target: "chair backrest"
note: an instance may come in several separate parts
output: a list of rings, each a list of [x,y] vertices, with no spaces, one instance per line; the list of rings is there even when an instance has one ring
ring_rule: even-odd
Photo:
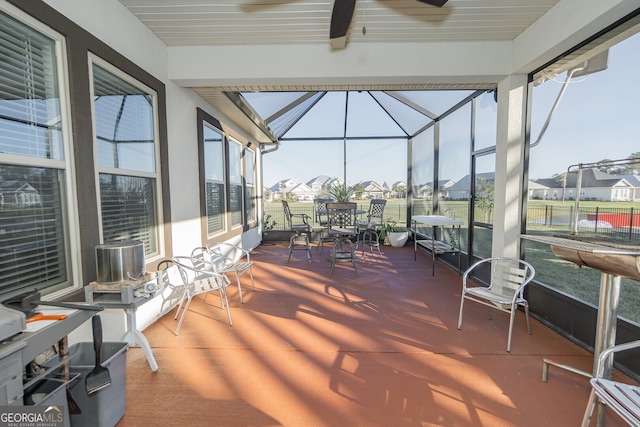
[[[227,277],[216,272],[214,267],[210,261],[186,256],[177,256],[173,258],[174,263],[178,266],[184,285],[192,295],[219,289],[226,286],[230,283]]]
[[[333,202],[333,199],[327,198],[318,198],[314,200],[314,204],[316,220],[317,224],[322,224],[327,221],[327,209],[326,204]]]
[[[374,222],[382,224],[383,220],[384,209],[386,205],[387,199],[371,199],[370,203],[368,215],[368,222]]]
[[[218,256],[226,258],[230,263],[236,263],[245,257],[247,262],[251,261],[250,260],[250,255],[249,251],[243,249],[239,246],[230,243],[224,242],[215,242],[207,245],[207,247],[212,257],[213,256]]]
[[[347,228],[356,227],[357,223],[355,215],[357,204],[351,202],[341,203],[331,202],[326,204],[328,215],[328,223],[329,227]]]
[[[501,289],[503,294],[511,295],[517,292],[521,296],[525,286],[534,278],[535,272],[534,268],[528,262],[514,258],[491,258],[491,286],[494,290]]]
[[[161,292],[165,289],[174,289],[182,286],[180,273],[178,267],[173,260],[169,259],[165,259],[158,264],[156,271],[157,284],[158,288]]]
[[[283,204],[284,214],[285,220],[287,228],[291,228],[292,220],[291,216],[291,211],[287,200],[281,200],[282,206]]]
[[[197,247],[192,251],[191,255],[193,266],[198,269],[206,270],[206,269],[211,267],[210,260],[211,262],[211,256],[207,247]]]

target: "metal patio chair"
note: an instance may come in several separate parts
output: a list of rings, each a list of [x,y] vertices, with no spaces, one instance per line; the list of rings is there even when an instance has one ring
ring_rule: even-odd
[[[373,254],[373,248],[377,248],[379,254],[381,253],[378,233],[377,228],[384,224],[383,216],[386,203],[386,199],[372,199],[370,202],[369,209],[365,219],[359,220],[357,224],[358,230],[358,238],[356,246],[361,245],[368,247]],[[363,250],[362,256],[364,259],[365,250]]]
[[[308,261],[311,262],[310,239],[312,228],[309,222],[310,216],[303,213],[292,213],[288,203],[286,200],[281,200],[284,210],[286,227],[295,233],[290,237],[289,250],[289,255],[287,261],[288,264],[294,250],[304,250],[307,254]]]
[[[222,310],[226,308],[230,327],[232,324],[231,314],[226,291],[226,287],[231,284],[227,276],[216,272],[215,267],[211,262],[205,259],[199,259],[186,256],[177,256],[172,259],[178,267],[185,289],[185,293],[179,305],[174,318],[177,319],[181,309],[182,311],[175,333],[177,336],[181,327],[192,300],[197,295],[204,294],[205,298],[208,293],[213,292],[219,292]]]
[[[582,423],[582,427],[587,427],[589,424],[598,400],[612,410],[631,426],[640,426],[640,386],[614,381],[609,379],[605,367],[608,358],[619,352],[639,348],[640,346],[640,340],[616,345],[605,350],[600,353],[598,360],[595,377],[589,380],[592,388],[583,419]]]
[[[510,317],[507,346],[507,352],[511,352],[511,340],[515,315],[519,305],[524,307],[528,333],[531,334],[528,303],[523,295],[525,288],[535,276],[535,271],[532,265],[520,259],[501,257],[493,257],[476,262],[465,271],[463,277],[463,287],[460,306],[458,325],[458,330],[462,328],[463,308],[465,300],[473,301],[494,309],[509,313]],[[490,282],[488,286],[469,286],[468,277],[477,270],[490,267]],[[489,313],[491,319],[491,310]]]
[[[320,226],[320,231],[318,240],[319,244],[317,249],[321,252],[325,242],[331,242],[335,241],[335,238],[329,235],[328,219],[328,215],[327,211],[326,204],[334,201],[333,199],[327,198],[318,198],[314,200],[314,206],[316,221]]]
[[[249,273],[252,289],[255,290],[255,284],[252,269],[253,263],[250,257],[250,252],[237,245],[225,242],[215,242],[207,245],[207,248],[212,256],[217,267],[219,273],[230,274],[234,274],[238,288],[241,303],[243,303],[243,296],[240,278],[244,273]],[[225,261],[219,262],[215,262],[216,256],[221,258]]]

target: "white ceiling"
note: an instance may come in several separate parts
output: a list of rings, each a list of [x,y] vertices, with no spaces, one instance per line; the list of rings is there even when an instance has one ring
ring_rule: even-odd
[[[120,0],[138,19],[148,27],[168,46],[247,45],[307,44],[329,43],[329,26],[333,0]],[[560,0],[451,0],[442,8],[433,7],[415,0],[358,0],[346,43],[481,41],[511,41],[553,7]],[[366,26],[366,36],[361,30]]]
[[[224,92],[343,90],[413,90],[492,89],[496,87],[496,80],[472,81],[445,74],[450,81],[410,78],[423,74],[420,59],[429,58],[429,67],[440,64],[450,65],[456,56],[471,61],[476,50],[448,55],[447,43],[460,47],[464,42],[483,50],[485,59],[495,44],[514,42],[524,32],[536,34],[529,40],[540,41],[527,46],[532,55],[540,55],[539,47],[548,44],[548,37],[561,37],[568,43],[579,43],[580,37],[571,42],[572,31],[582,31],[572,26],[574,17],[595,13],[594,24],[600,26],[597,14],[614,7],[610,3],[620,3],[621,7],[614,13],[624,15],[623,9],[637,8],[636,0],[606,0],[607,6],[599,8],[600,0],[590,0],[583,11],[581,0],[449,0],[442,9],[413,0],[358,0],[346,44],[346,49],[331,50],[329,39],[329,29],[333,0],[118,0],[175,53],[182,49],[186,54],[177,61],[188,68],[194,67],[202,82],[177,84],[190,88],[241,128],[255,141],[261,143],[273,143],[273,136],[245,105],[242,111]],[[394,51],[409,52],[407,67],[413,66],[402,81],[384,78],[366,78],[333,74],[323,82],[327,68],[332,73],[347,73],[355,68],[362,75],[363,58],[370,51],[387,52],[377,56],[382,63],[401,64]],[[226,79],[213,74],[207,84],[209,68],[214,74],[220,67],[203,68],[203,58],[209,59],[221,55],[234,61],[235,73],[261,69],[265,74],[249,78],[226,75],[242,83],[225,83]],[[480,62],[467,62],[467,70],[474,75],[483,75]],[[437,44],[442,59],[438,62],[424,49]],[[274,78],[273,68],[287,71],[287,78]],[[557,17],[565,17],[567,24],[554,29],[548,26],[561,24]],[[293,65],[301,58],[307,58],[303,68]],[[522,52],[515,52],[516,61],[521,60]],[[250,55],[257,62],[246,65]],[[304,73],[309,69],[313,70],[310,76]],[[327,48],[319,54],[318,47]],[[209,49],[217,49],[213,55]]]

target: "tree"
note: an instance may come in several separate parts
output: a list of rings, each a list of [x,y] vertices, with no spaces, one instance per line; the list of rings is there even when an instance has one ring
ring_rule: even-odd
[[[358,183],[353,186],[353,189],[356,199],[361,199],[363,194],[365,190],[364,185],[363,187],[362,183]]]
[[[394,193],[394,197],[399,198],[405,198],[406,196],[407,190],[406,186],[402,185],[397,185],[393,186],[392,190]]]
[[[495,190],[494,185],[494,178],[480,177],[477,180],[475,199],[475,207],[483,211],[485,215],[484,219],[486,223],[490,221],[494,207]]]

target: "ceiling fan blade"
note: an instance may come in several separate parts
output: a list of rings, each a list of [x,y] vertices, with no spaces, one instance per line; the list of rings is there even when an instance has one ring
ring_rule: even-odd
[[[346,43],[346,36],[348,32],[354,12],[356,0],[334,0],[330,25],[330,41],[333,48],[344,48]]]
[[[426,4],[438,7],[441,7],[445,5],[443,4],[446,4],[448,0],[417,0],[419,1]]]

